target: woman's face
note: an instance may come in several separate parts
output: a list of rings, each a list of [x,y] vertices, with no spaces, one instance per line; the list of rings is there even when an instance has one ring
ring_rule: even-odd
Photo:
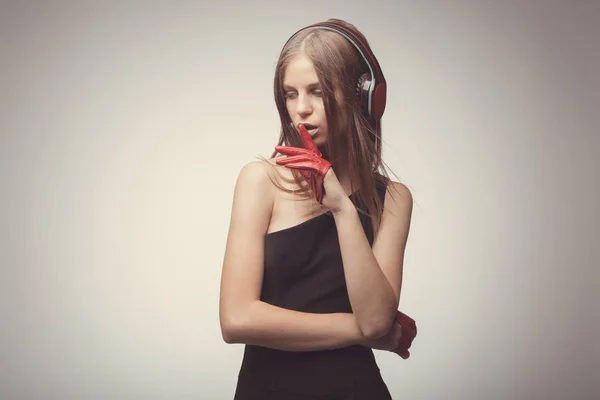
[[[307,129],[316,145],[321,146],[327,141],[328,133],[328,127],[321,90],[317,75],[312,62],[306,55],[300,54],[291,59],[287,67],[284,72],[284,94],[288,113],[295,128],[298,129],[298,124],[305,124]]]

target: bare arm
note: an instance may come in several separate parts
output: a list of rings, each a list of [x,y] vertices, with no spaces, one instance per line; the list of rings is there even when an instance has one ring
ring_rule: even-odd
[[[371,248],[363,229],[356,209],[349,199],[345,207],[334,214],[340,246],[349,296],[352,309],[358,324],[365,337],[372,338],[380,337],[388,332],[392,326],[399,303],[402,276],[404,252],[408,235],[412,210],[412,197],[408,188],[399,183],[390,182],[389,187],[395,192],[393,198],[386,192],[385,206],[379,231]]]
[[[244,309],[246,314],[238,323],[237,327],[233,326],[224,340],[229,343],[240,343],[257,345],[270,348],[289,351],[309,351],[335,349],[357,344],[367,344],[353,314],[342,313],[326,314],[316,314],[299,312],[277,307],[261,301],[255,301]]]
[[[263,276],[264,250],[264,237],[270,220],[273,204],[273,187],[268,175],[269,166],[261,162],[252,162],[242,168],[235,187],[231,218],[222,272],[219,309],[222,334],[227,343],[253,344],[276,349],[292,351],[305,351],[331,349],[366,343],[354,315],[341,313],[331,314],[315,314],[298,312],[277,307],[261,301],[260,296]]]

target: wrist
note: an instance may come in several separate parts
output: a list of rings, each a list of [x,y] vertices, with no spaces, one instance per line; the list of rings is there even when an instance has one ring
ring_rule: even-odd
[[[350,199],[351,198],[345,198],[342,203],[338,208],[330,210],[335,219],[340,217],[344,218],[347,216],[357,213],[356,207],[355,206]]]

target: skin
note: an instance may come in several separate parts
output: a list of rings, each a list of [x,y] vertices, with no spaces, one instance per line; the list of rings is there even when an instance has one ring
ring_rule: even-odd
[[[260,301],[264,257],[263,250],[264,234],[273,230],[272,226],[277,225],[284,214],[289,218],[299,218],[297,209],[289,208],[269,179],[269,166],[261,162],[250,162],[243,167],[236,183],[229,231],[224,259],[221,285],[220,316],[223,337],[226,342],[252,344],[289,351],[307,351],[339,348],[357,344],[385,350],[394,350],[401,335],[400,325],[393,321],[399,302],[404,254],[412,210],[412,197],[407,188],[398,182],[390,182],[385,200],[381,226],[372,248],[365,235],[356,210],[348,197],[350,190],[347,178],[343,172],[329,170],[324,181],[326,193],[322,204],[332,210],[337,228],[349,295],[354,313],[312,314],[283,309]],[[318,147],[326,143],[328,135],[326,116],[315,70],[307,56],[301,55],[292,60],[285,72],[286,105],[290,116],[296,127],[300,122],[319,126],[319,132],[312,139]],[[401,194],[391,199],[390,190]]]

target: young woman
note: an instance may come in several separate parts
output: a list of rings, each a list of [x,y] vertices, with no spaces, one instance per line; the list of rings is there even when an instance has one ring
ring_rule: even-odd
[[[364,37],[353,25],[341,20],[331,19],[297,31],[284,46],[277,65],[274,83],[274,94],[281,121],[281,137],[271,158],[248,163],[242,168],[235,186],[231,219],[223,266],[220,299],[220,318],[223,337],[227,343],[246,344],[234,399],[276,400],[343,398],[374,400],[392,398],[382,378],[371,349],[392,350],[405,359],[416,330],[413,320],[397,311],[401,290],[404,252],[408,236],[412,209],[412,196],[406,186],[387,177],[381,159],[381,116],[385,107],[385,78]]]

